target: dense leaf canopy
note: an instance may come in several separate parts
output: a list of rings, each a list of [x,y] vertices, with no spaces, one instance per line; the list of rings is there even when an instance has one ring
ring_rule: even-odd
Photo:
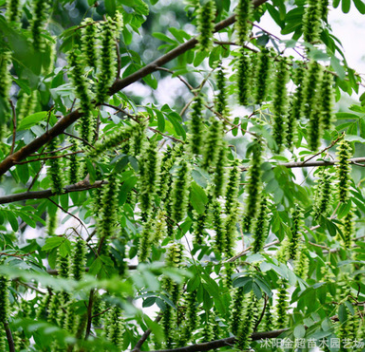
[[[363,351],[365,338],[364,310],[365,282],[363,278],[365,193],[364,189],[365,95],[360,95],[363,84],[360,74],[346,63],[341,43],[328,22],[328,12],[339,6],[345,15],[352,6],[365,15],[365,3],[361,0],[206,0],[166,1],[150,0],[56,0],[0,0],[0,116],[0,351],[151,351],[190,352],[214,350],[308,351],[317,345],[322,351]],[[270,16],[283,37],[276,36],[260,23],[263,16]]]

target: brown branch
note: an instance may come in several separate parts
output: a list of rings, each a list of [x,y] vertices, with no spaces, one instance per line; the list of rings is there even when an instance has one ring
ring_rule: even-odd
[[[56,194],[50,189],[45,190],[20,193],[0,197],[0,204],[4,204],[30,199],[39,199],[48,198]],[[72,185],[66,186],[64,189],[64,194],[73,192],[84,191],[101,187],[108,182],[106,181],[95,181],[94,185],[86,181],[82,181]]]
[[[90,147],[95,149],[93,145],[88,142],[84,139],[80,137],[70,134],[66,132],[63,132],[63,134],[75,139],[82,141],[82,142]]]
[[[143,344],[147,339],[151,333],[152,332],[150,328],[148,328],[143,334],[136,344],[134,348],[133,348],[131,352],[139,352]],[[163,315],[161,312],[155,319],[154,322],[157,323],[162,319]]]
[[[15,162],[16,165],[20,165],[29,163],[37,161],[42,161],[52,159],[56,159],[65,157],[81,153],[85,152],[83,151],[79,150],[81,151],[77,151],[66,154],[62,154],[62,155],[48,157],[40,158],[29,160],[28,160],[21,162]]]
[[[9,352],[15,352],[15,349],[13,337],[11,331],[7,322],[5,322],[3,323],[6,334],[6,335],[8,342],[9,348]]]
[[[13,133],[11,149],[10,151],[10,155],[12,155],[14,151],[15,146],[16,132],[17,127],[16,118],[16,114],[15,107],[12,101],[10,99],[9,101],[11,106],[13,117]]]
[[[87,318],[88,316],[86,331],[85,336],[85,340],[89,337],[91,329],[92,317],[93,298],[94,294],[94,289],[91,289],[90,292],[88,305],[87,312]]]
[[[168,349],[164,350],[152,351],[150,352],[192,352],[207,351],[215,349],[222,347],[234,345],[236,341],[236,337],[231,337],[223,339],[193,345],[172,349]],[[257,332],[252,334],[251,337],[252,340],[255,341],[263,339],[272,339],[278,337],[289,329],[282,329],[278,330],[266,332]]]
[[[31,188],[33,187],[41,172],[44,166],[45,162],[43,162],[37,173],[33,178],[27,190],[27,192],[30,192]]]
[[[163,133],[162,132],[151,127],[148,127],[148,129],[163,136],[168,138],[176,142],[184,144],[184,141],[181,140]]]
[[[76,110],[62,118],[50,129],[27,145],[22,148],[13,154],[4,159],[0,164],[0,176],[2,175],[18,162],[24,159],[54,138],[64,132],[64,130],[80,118],[81,118],[82,114],[80,110]],[[122,79],[117,79],[109,90],[109,95],[113,95],[135,82],[145,77],[155,71],[160,67],[171,61],[193,48],[198,44],[197,38],[193,38],[188,41],[180,45],[149,64],[138,70],[129,76]],[[214,32],[217,32],[233,24],[236,20],[235,15],[233,15],[216,24],[214,28]],[[266,0],[253,0],[253,5],[255,8],[268,1]]]

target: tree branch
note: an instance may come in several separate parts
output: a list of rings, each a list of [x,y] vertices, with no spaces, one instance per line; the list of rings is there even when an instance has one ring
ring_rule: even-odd
[[[139,352],[143,344],[147,339],[151,333],[152,332],[150,328],[148,328],[143,334],[136,344],[132,351],[133,352]],[[162,319],[163,315],[161,312],[155,319],[154,322],[157,323]]]
[[[215,349],[222,347],[235,345],[236,340],[235,336],[223,339],[188,346],[172,349],[153,351],[150,352],[192,352],[207,351]],[[278,330],[266,332],[256,332],[251,335],[251,339],[255,341],[263,339],[270,339],[275,338],[279,336],[285,332],[289,329],[281,329],[283,330]]]
[[[13,337],[11,331],[7,322],[4,322],[4,328],[6,333],[7,341],[8,339],[9,351],[11,352],[15,352],[15,349]]]
[[[18,193],[0,197],[0,204],[4,204],[30,199],[39,199],[48,198],[56,194],[50,189],[45,190],[29,192]],[[68,193],[88,190],[101,187],[108,182],[103,180],[99,181],[96,181],[93,185],[86,181],[82,181],[77,183],[73,185],[66,186],[64,189],[64,194]]]
[[[12,101],[10,100],[9,99],[12,111],[13,119],[13,132],[12,143],[10,153],[10,155],[12,155],[14,151],[15,145],[16,133],[17,127],[16,118],[16,114],[15,107]]]
[[[62,133],[68,127],[78,120],[82,115],[81,110],[76,110],[60,119],[56,125],[55,125],[45,133],[34,140],[30,143],[19,150],[15,153],[5,158],[0,164],[0,176],[2,175],[18,162],[24,159],[54,138]],[[198,42],[196,38],[192,38],[164,55],[125,78],[116,80],[109,91],[109,95],[114,95],[122,89],[143,78],[157,70],[157,68],[162,66],[188,51],[196,46]],[[226,19],[216,24],[214,28],[214,32],[217,32],[233,24],[236,19],[234,14]],[[268,1],[266,0],[253,0],[253,6],[257,7]]]

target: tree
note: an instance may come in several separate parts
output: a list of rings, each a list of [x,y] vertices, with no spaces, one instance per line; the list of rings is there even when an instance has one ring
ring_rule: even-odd
[[[24,2],[8,0],[0,18],[1,64],[0,105],[2,194],[0,198],[1,247],[0,284],[1,351],[151,351],[188,352],[235,349],[260,351],[318,347],[325,351],[362,350],[364,337],[363,218],[365,211],[362,146],[365,140],[365,97],[350,105],[341,96],[358,92],[363,83],[359,74],[348,66],[340,45],[326,19],[331,6],[327,0],[291,0],[185,1],[185,16],[180,3],[113,0],[80,2],[35,0]],[[162,104],[154,93],[165,78],[179,81],[190,96],[173,96],[174,105]],[[263,15],[270,15],[289,40],[279,38],[258,25]],[[178,13],[181,21],[166,31],[160,18],[168,10]],[[147,100],[137,90],[124,89],[138,82],[152,91]],[[360,0],[353,0],[353,5],[364,15],[365,4]],[[349,12],[350,0],[340,2],[344,13]],[[147,56],[154,58],[146,64],[142,59]]]

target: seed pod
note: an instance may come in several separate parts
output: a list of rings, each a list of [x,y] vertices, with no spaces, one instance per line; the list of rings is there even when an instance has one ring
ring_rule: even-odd
[[[8,101],[10,97],[10,90],[12,82],[12,76],[11,76],[9,67],[11,63],[11,54],[8,52],[4,52],[0,54],[0,75],[1,79],[0,90],[0,99],[4,100],[4,104],[8,104]]]
[[[39,305],[36,309],[36,319],[39,320],[46,320],[48,314],[50,302],[51,302],[51,297],[53,297],[49,294],[45,294],[47,295],[44,295]]]
[[[8,321],[9,315],[9,294],[8,290],[9,280],[4,276],[0,276],[0,322],[5,325]]]
[[[198,214],[198,213],[194,211],[194,215],[193,232],[194,236],[193,243],[201,246],[202,245],[204,244],[205,231],[207,216],[205,210],[202,214]]]
[[[243,317],[244,299],[244,287],[239,287],[234,289],[234,291],[231,303],[230,312],[229,325],[230,331],[233,335],[237,336],[241,321]]]
[[[235,27],[237,31],[238,41],[239,45],[243,47],[248,40],[251,29],[252,29],[252,25],[248,22],[251,18],[253,10],[252,1],[250,0],[239,0],[238,4],[236,8],[236,22]]]
[[[97,223],[97,231],[100,238],[108,238],[112,236],[114,228],[114,224],[116,223],[116,213],[118,204],[119,184],[116,173],[112,173],[108,177],[108,184],[104,187],[102,197],[102,206],[100,210],[100,219]]]
[[[52,214],[48,214],[47,221],[47,230],[46,232],[49,237],[56,235],[56,231],[58,226],[58,222],[57,211],[54,215]]]
[[[69,166],[69,182],[70,184],[74,184],[78,182],[79,178],[80,168],[80,162],[75,152],[79,151],[80,147],[80,143],[75,139],[72,144],[70,149],[72,153],[75,153],[75,154],[70,155]]]
[[[248,350],[251,341],[250,337],[253,332],[255,326],[257,313],[257,308],[258,302],[254,295],[251,293],[249,297],[246,305],[244,314],[243,318],[239,327],[238,333],[236,337],[236,347],[241,350],[244,351]]]
[[[76,331],[78,320],[78,316],[76,315],[75,308],[73,305],[76,301],[74,300],[68,303],[66,307],[66,312],[65,323],[64,327],[69,333],[74,334],[76,333]]]
[[[238,160],[236,160],[233,165],[229,172],[228,177],[228,182],[227,186],[226,195],[225,210],[226,214],[230,214],[232,209],[236,207],[237,207],[237,203],[236,203],[238,195],[240,176],[240,170],[238,167]]]
[[[222,66],[222,63],[219,63],[216,78],[217,87],[219,91],[217,96],[216,97],[215,108],[216,112],[217,112],[224,117],[228,114],[229,109],[228,108],[227,100],[225,76],[224,70]]]
[[[191,339],[194,331],[198,328],[200,320],[198,314],[199,312],[198,307],[197,296],[198,292],[199,291],[195,290],[187,293],[185,298],[186,310],[186,315],[185,324],[183,330],[179,339],[179,346],[183,346],[187,344]]]
[[[47,170],[47,174],[49,177],[51,182],[51,186],[52,192],[56,194],[60,194],[63,193],[64,181],[62,176],[63,174],[61,166],[60,158],[54,158],[56,159],[51,159],[47,160],[47,165],[49,166]],[[49,151],[54,153],[57,149],[58,144],[57,143],[57,137],[51,140],[49,144]],[[51,154],[54,156],[59,156],[58,152]]]
[[[116,76],[116,55],[115,48],[114,29],[115,31],[113,20],[108,17],[101,27],[101,33],[102,37],[101,42],[101,47],[99,53],[100,58],[98,64],[99,71],[97,76],[96,95],[96,102],[99,104],[103,103],[106,98],[107,98],[109,89],[113,82]]]
[[[42,67],[41,72],[43,76],[47,76],[53,73],[55,65],[57,50],[56,51],[57,42],[56,37],[52,37],[51,39],[47,40],[44,44],[46,48],[45,50],[46,54],[48,50],[49,54],[50,55],[45,55],[44,61],[42,63]]]
[[[309,120],[308,133],[308,142],[310,149],[314,151],[318,149],[320,144],[320,139],[322,135],[323,131],[321,121],[320,114],[318,110],[318,101],[319,89],[321,85],[322,75],[322,68],[315,61],[311,61],[308,66],[308,69],[304,77],[303,88],[303,98],[301,112],[302,110],[302,116],[307,118]]]
[[[62,303],[58,294],[53,294],[51,297],[49,305],[47,321],[55,325],[58,325],[58,317],[61,310],[62,312],[61,305]]]
[[[328,18],[329,4],[329,0],[322,0],[320,1],[321,7],[321,17],[323,21],[328,22],[327,16]]]
[[[75,247],[73,255],[73,264],[72,268],[73,276],[76,281],[80,281],[83,277],[85,269],[86,253],[86,243],[83,239],[78,239],[75,245]]]
[[[289,112],[287,121],[286,138],[286,142],[288,146],[292,151],[293,145],[295,141],[296,135],[297,125],[301,115],[301,110],[303,95],[303,85],[304,69],[301,65],[295,72],[295,78],[297,86],[295,91],[291,98]]]
[[[343,234],[342,241],[345,249],[350,249],[353,243],[353,241],[355,237],[355,224],[353,219],[354,217],[353,209],[350,209],[350,210],[347,214],[343,219],[342,222],[343,222],[343,226],[341,226],[342,234]]]
[[[151,217],[145,224],[141,233],[141,237],[139,249],[139,254],[138,256],[139,262],[145,262],[147,259],[149,255],[151,248],[152,238],[153,240],[154,234],[153,226],[154,220],[152,216]]]
[[[199,94],[194,100],[192,106],[192,111],[190,115],[191,120],[190,121],[190,132],[191,132],[189,140],[190,147],[193,154],[197,155],[201,154],[202,141],[203,133],[202,113],[203,101],[202,97]]]
[[[253,252],[256,253],[260,252],[263,248],[267,236],[268,228],[268,205],[267,198],[263,197],[265,198],[262,198],[260,206],[259,213],[255,226],[253,247]]]
[[[96,43],[97,25],[92,18],[86,18],[81,24],[83,27],[81,33],[81,45],[84,58],[86,64],[91,67],[96,67],[97,56],[96,51]]]
[[[102,313],[104,309],[104,301],[103,301],[98,293],[97,292],[94,296],[93,311],[92,316],[93,316],[92,320],[93,326],[97,327],[101,326],[103,315],[99,313]]]
[[[151,208],[153,199],[156,194],[159,183],[160,169],[160,161],[157,149],[155,143],[150,143],[149,147],[145,153],[141,158],[139,163],[140,169],[140,185],[139,189],[140,197],[140,207],[143,213],[143,218],[147,218]]]
[[[256,75],[256,83],[255,85],[256,89],[256,93],[255,100],[256,104],[261,104],[266,98],[269,88],[269,81],[271,65],[271,61],[268,50],[264,49],[266,50],[261,51],[258,57],[259,62],[258,63],[258,67]]]
[[[333,86],[333,77],[329,72],[324,72],[323,77],[321,88],[321,98],[322,96],[321,105],[321,119],[322,125],[324,129],[331,129],[333,125],[334,118],[333,111],[334,91]]]
[[[75,52],[72,52],[69,54],[70,66],[74,68],[69,72],[69,76],[72,83],[75,89],[75,96],[79,99],[80,103],[80,108],[82,112],[81,123],[81,137],[85,140],[90,143],[92,138],[93,130],[93,125],[92,114],[93,106],[91,101],[90,90],[86,80],[84,76],[84,72],[79,55]]]
[[[288,301],[288,285],[286,281],[282,279],[279,282],[278,295],[276,307],[276,314],[277,318],[276,323],[276,329],[283,329],[287,327],[288,313],[287,311],[289,306]]]
[[[144,153],[147,142],[146,133],[146,127],[144,122],[138,124],[137,125],[134,130],[129,143],[130,149],[130,155],[137,157],[142,154]]]
[[[226,151],[224,143],[223,145],[219,151],[217,159],[214,177],[213,182],[213,194],[216,199],[220,196],[224,196],[225,186],[225,177],[226,155]]]
[[[165,218],[166,216],[166,212],[164,211],[159,210],[157,214],[155,225],[153,241],[153,244],[158,245],[166,236],[166,222]]]
[[[349,200],[350,174],[351,168],[349,165],[349,160],[351,156],[351,148],[349,142],[345,140],[341,140],[339,144],[337,153],[339,161],[337,168],[338,186],[338,190],[339,198],[340,202],[345,203]]]
[[[307,0],[307,5],[305,8],[303,18],[303,36],[305,41],[309,43],[315,43],[319,41],[321,28],[321,20],[322,10],[321,1],[313,0]]]
[[[20,1],[18,0],[7,0],[6,9],[6,17],[9,22],[18,22],[21,16],[20,7]]]
[[[268,298],[263,319],[263,326],[262,331],[268,332],[266,331],[272,331],[274,326],[273,321],[274,323],[274,317],[272,313],[272,299],[270,299]]]
[[[210,313],[208,317],[205,322],[203,329],[202,336],[202,341],[205,342],[209,342],[214,340],[214,327],[215,323],[214,314]]]
[[[190,184],[190,168],[185,160],[181,159],[179,163],[179,167],[176,172],[176,175],[173,181],[172,188],[172,196],[171,194],[172,202],[172,212],[171,214],[174,221],[179,222],[183,220],[185,216],[187,208],[189,192],[188,192]]]
[[[208,169],[213,166],[216,166],[222,141],[223,135],[223,127],[221,122],[215,119],[210,126],[208,132],[203,153],[203,157],[202,166],[204,169]]]
[[[98,142],[94,147],[96,147],[88,152],[88,156],[91,158],[97,158],[107,151],[123,143],[126,143],[135,133],[139,133],[138,130],[140,129],[139,124],[134,124],[132,125],[117,129],[119,130],[115,133],[108,135],[102,142]]]
[[[295,263],[295,273],[296,275],[304,280],[305,280],[307,275],[308,275],[309,259],[308,259],[306,251],[303,245],[299,247],[299,255]]]
[[[328,172],[326,168],[321,168],[320,173],[320,177],[317,184],[315,197],[314,214],[314,218],[317,219],[321,215],[326,216],[330,208],[332,195],[331,175]]]
[[[18,103],[17,106],[19,110],[18,111],[17,117],[19,121],[28,116],[33,114],[35,111],[36,106],[37,102],[37,91],[33,91],[29,94],[28,94],[24,92],[22,93]]]
[[[243,229],[246,233],[251,231],[252,224],[257,215],[257,213],[259,206],[259,200],[261,189],[261,178],[262,170],[261,172],[262,156],[262,140],[259,138],[252,148],[252,155],[248,172],[248,184],[246,187],[248,195],[246,202],[245,214],[243,224]]]
[[[123,326],[122,321],[120,318],[121,312],[119,307],[115,306],[116,307],[112,307],[108,313],[108,331],[107,336],[108,340],[112,342],[116,347],[120,349],[123,342]]]
[[[237,224],[239,216],[239,204],[237,200],[236,199],[233,203],[229,213],[227,213],[227,216],[225,220],[225,229],[226,233],[225,238],[225,253],[227,257],[231,257],[234,255],[234,251],[235,241],[237,229]]]
[[[285,140],[285,136],[287,125],[287,119],[288,103],[286,83],[287,83],[289,74],[288,63],[286,58],[282,57],[279,62],[276,74],[274,86],[273,109],[273,131],[274,139],[278,147],[278,150],[281,151],[283,144]]]
[[[301,231],[302,219],[303,216],[301,208],[297,204],[293,213],[293,224],[291,228],[291,237],[288,250],[289,255],[289,259],[293,259],[294,260],[297,258],[298,254],[298,249],[300,237],[301,233],[299,232]]]
[[[32,19],[30,25],[30,29],[32,37],[33,46],[36,51],[40,51],[44,48],[43,41],[44,40],[41,35],[41,33],[46,23],[48,15],[47,13],[49,6],[48,0],[35,0],[31,3],[33,4]]]
[[[222,218],[222,211],[220,203],[216,200],[213,204],[213,228],[215,231],[214,249],[221,257],[225,251],[225,239],[224,222]]]
[[[208,0],[204,5],[200,7],[198,11],[197,24],[198,32],[200,33],[197,39],[199,43],[198,48],[199,51],[209,51],[212,49],[213,43],[212,43],[214,27],[214,22],[216,9],[215,8],[215,4],[212,0]]]
[[[237,68],[237,80],[238,96],[238,100],[241,105],[245,106],[249,104],[250,88],[250,73],[251,75],[250,59],[242,47],[240,50],[240,55],[238,59]]]

